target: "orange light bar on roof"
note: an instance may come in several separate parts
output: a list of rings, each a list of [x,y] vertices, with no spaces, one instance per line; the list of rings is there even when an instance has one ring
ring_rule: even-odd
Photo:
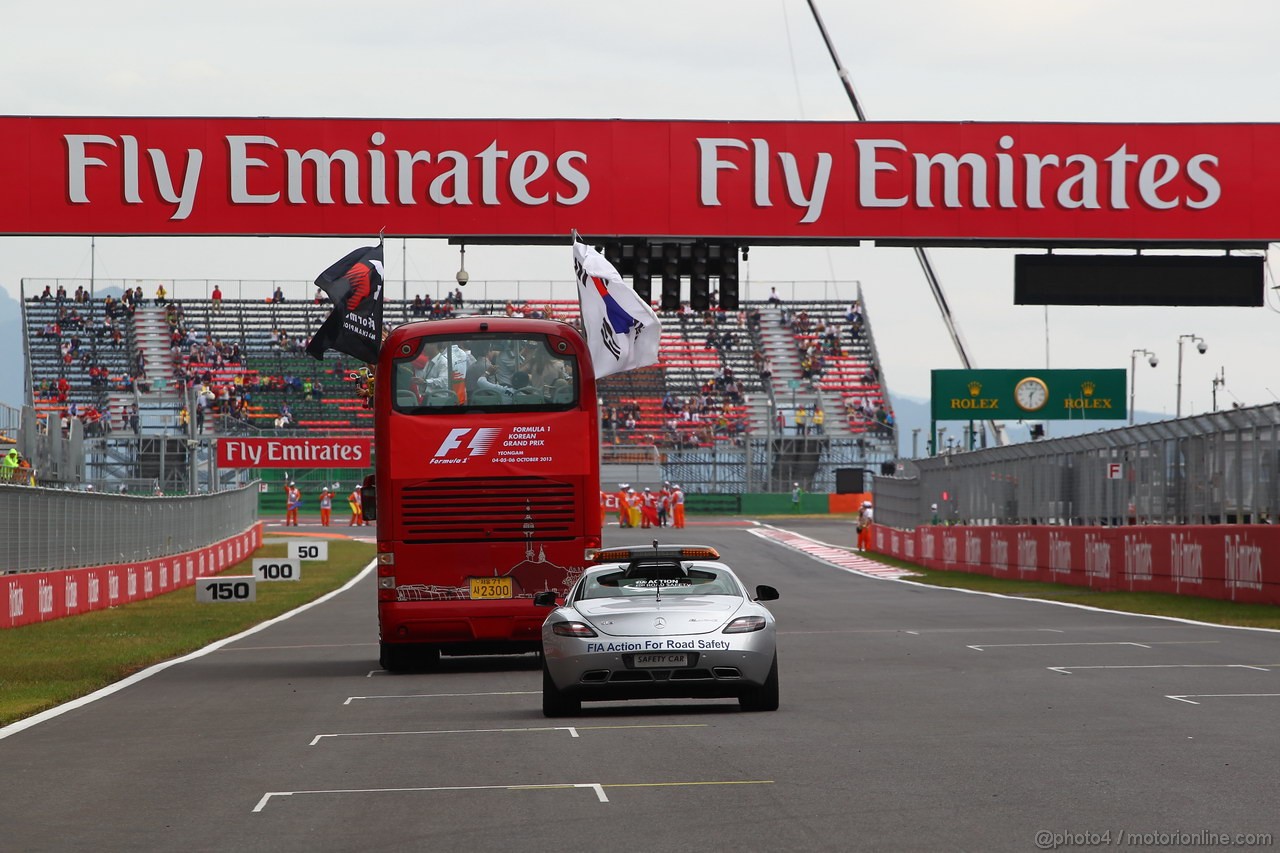
[[[603,549],[595,553],[594,560],[599,563],[614,562],[628,562],[634,559],[650,557],[662,557],[692,560],[698,559],[711,560],[718,560],[721,556],[715,548],[708,546],[678,546],[664,547],[660,546],[656,548],[648,547],[622,547]]]

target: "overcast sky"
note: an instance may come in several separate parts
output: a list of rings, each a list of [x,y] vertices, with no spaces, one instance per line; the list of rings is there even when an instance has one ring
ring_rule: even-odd
[[[114,1],[8,4],[0,63],[0,112],[12,115],[118,115],[852,120],[853,114],[804,0],[657,0],[600,2],[467,0],[348,3],[221,0],[203,5]],[[900,0],[891,4],[819,0],[819,7],[871,120],[1227,122],[1280,120],[1280,64],[1275,60],[1280,4],[1267,0],[1091,2],[1087,0]],[[1212,377],[1226,371],[1219,406],[1280,400],[1278,292],[1269,292],[1270,308],[1049,308],[1047,353],[1052,367],[1128,367],[1133,348],[1153,349],[1162,360],[1156,370],[1139,363],[1137,408],[1173,414],[1179,334],[1199,334],[1210,347],[1203,357],[1188,346],[1184,360],[1184,414],[1210,409]],[[912,252],[894,248],[761,248],[751,252],[748,275],[759,297],[771,282],[836,280],[843,286],[801,285],[806,295],[849,299],[861,281],[892,392],[927,398],[930,369],[960,366]],[[310,279],[356,244],[351,240],[99,238],[92,268],[98,279]],[[1040,367],[1046,363],[1045,310],[1012,304],[1012,252],[955,248],[931,253],[977,367]],[[0,237],[0,283],[16,298],[21,278],[89,278],[89,239]],[[572,295],[569,249],[476,247],[466,252],[473,293],[482,279],[557,280]],[[458,266],[457,250],[436,239],[388,246],[389,281],[451,279]]]

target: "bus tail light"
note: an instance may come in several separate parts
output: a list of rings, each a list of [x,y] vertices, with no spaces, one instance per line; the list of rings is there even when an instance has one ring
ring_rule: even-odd
[[[378,601],[396,601],[396,580],[394,576],[381,574],[384,567],[379,566],[379,575],[377,583],[378,593]],[[389,571],[391,567],[386,567]]]

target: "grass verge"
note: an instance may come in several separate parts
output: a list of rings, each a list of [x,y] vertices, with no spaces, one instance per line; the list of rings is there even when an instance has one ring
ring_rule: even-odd
[[[311,601],[347,582],[374,558],[375,547],[368,543],[330,539],[328,562],[305,562],[299,582],[259,584],[256,602],[225,604],[196,604],[194,585],[142,601],[47,622],[0,631],[0,727],[87,694],[156,663],[186,654]],[[252,557],[282,557],[288,554],[285,542],[268,544],[220,574],[251,574]]]
[[[1079,586],[991,577],[978,574],[927,569],[911,563],[880,555],[867,555],[872,559],[888,565],[913,571],[914,576],[908,579],[924,584],[996,593],[1011,596],[1070,603],[1123,612],[1174,617],[1225,625],[1280,629],[1280,606],[1249,604],[1162,593],[1093,590]]]

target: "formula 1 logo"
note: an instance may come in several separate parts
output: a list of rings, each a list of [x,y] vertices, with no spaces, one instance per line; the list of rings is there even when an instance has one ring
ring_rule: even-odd
[[[464,459],[450,458],[452,451],[462,448],[464,439],[470,434],[474,433],[465,448],[470,452],[464,458],[486,455],[502,431],[502,428],[453,428],[441,443],[435,452],[432,462],[462,462]]]

